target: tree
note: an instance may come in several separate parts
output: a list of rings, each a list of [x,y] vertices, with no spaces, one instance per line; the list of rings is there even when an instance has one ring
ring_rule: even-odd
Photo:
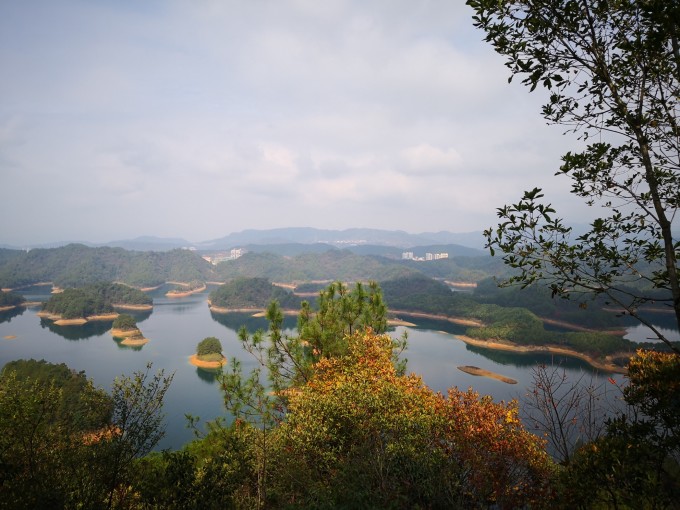
[[[283,315],[277,301],[272,301],[267,310],[266,316],[269,322],[269,332],[258,331],[251,336],[244,327],[238,332],[244,349],[256,359],[259,366],[246,377],[242,372],[240,361],[234,359],[228,368],[218,376],[225,398],[225,407],[231,412],[235,419],[255,426],[258,430],[254,438],[257,461],[257,507],[261,507],[267,499],[267,464],[271,448],[270,434],[285,417],[287,403],[290,393],[308,381],[312,375],[316,361],[340,356],[347,351],[347,337],[357,331],[385,331],[387,326],[386,316],[387,312],[379,286],[372,282],[367,293],[359,282],[351,292],[340,282],[336,282],[320,293],[318,310],[314,311],[307,302],[303,302],[299,319],[297,335],[285,335],[282,329]],[[394,350],[394,362],[405,347],[405,339],[394,343],[400,348]],[[269,385],[264,384],[261,376],[263,369],[266,373]],[[401,371],[406,367],[401,363]]]
[[[588,232],[575,237],[550,204],[544,204],[541,189],[527,191],[518,203],[498,209],[500,225],[485,232],[489,249],[500,249],[505,262],[519,272],[508,281],[526,286],[539,280],[548,281],[554,296],[601,295],[652,329],[659,339],[678,351],[665,336],[640,314],[639,306],[659,302],[672,308],[680,328],[680,288],[678,261],[680,246],[671,229],[680,200],[680,42],[680,3],[661,0],[467,0],[475,12],[474,25],[486,31],[486,38],[505,59],[513,77],[518,74],[532,91],[540,85],[549,91],[549,99],[541,111],[549,122],[566,126],[586,142],[583,151],[566,153],[559,173],[571,178],[571,193],[584,199],[589,206],[603,206],[603,216],[593,221]]]
[[[273,467],[272,485],[279,488],[281,497],[302,507],[359,508],[476,508],[494,504],[499,508],[517,508],[547,503],[553,466],[543,447],[542,440],[525,430],[517,417],[517,403],[496,403],[471,391],[450,390],[447,397],[431,391],[417,375],[400,375],[392,361],[393,343],[391,337],[364,330],[347,336],[345,355],[317,360],[311,379],[290,394],[288,412],[280,428],[276,430],[281,461]]]
[[[152,364],[148,363],[145,370],[134,372],[131,377],[125,376],[114,380],[111,397],[113,402],[113,410],[111,422],[108,430],[97,438],[95,456],[106,460],[102,477],[106,488],[106,507],[111,508],[125,497],[125,493],[120,491],[120,484],[129,478],[134,460],[150,452],[165,433],[162,410],[165,395],[173,379],[173,375],[165,377],[163,369],[151,375]]]
[[[207,337],[197,344],[197,350],[196,352],[198,356],[204,356],[212,354],[222,355],[222,346],[220,341],[215,337]]]
[[[680,387],[680,358],[679,354],[639,351],[629,364],[629,386],[624,389],[624,399],[629,407],[628,412],[620,414],[606,422],[605,433],[598,439],[585,445],[576,451],[570,463],[562,473],[562,500],[567,509],[584,504],[614,508],[677,508],[680,495],[680,402],[678,398]]]

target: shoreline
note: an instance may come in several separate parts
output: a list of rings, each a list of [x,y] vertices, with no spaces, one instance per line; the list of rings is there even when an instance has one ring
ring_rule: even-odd
[[[36,315],[42,318],[54,321],[54,324],[59,326],[80,325],[86,324],[87,322],[94,321],[113,321],[120,315],[116,312],[105,314],[93,315],[85,317],[79,317],[68,319],[64,319],[61,315],[43,311],[39,311]]]
[[[226,357],[222,356],[222,360],[218,361],[204,361],[199,359],[197,354],[194,354],[189,357],[189,363],[199,368],[208,369],[218,369],[227,363]]]
[[[166,292],[165,296],[171,298],[179,298],[184,297],[205,291],[207,287],[205,284],[200,287],[195,289],[190,290],[182,291],[173,290]]]
[[[445,321],[460,325],[478,327],[484,326],[482,322],[472,319],[467,319],[456,317],[450,317],[443,315],[434,314],[422,312],[412,312],[400,310],[390,310],[390,313],[396,315],[403,315],[420,318]]]
[[[153,309],[153,304],[115,304],[115,303],[111,305],[115,308],[124,310],[141,311],[147,311]]]
[[[8,311],[14,309],[23,307],[24,308],[39,306],[43,304],[43,302],[39,301],[25,301],[19,304],[15,305],[0,306],[0,312]]]
[[[120,343],[122,345],[135,347],[144,345],[149,342],[149,339],[145,338],[139,329],[137,328],[125,330],[115,328],[111,328],[111,333],[114,340],[121,340]]]
[[[510,343],[502,343],[498,341],[491,341],[479,340],[463,335],[452,335],[467,344],[487,349],[504,351],[522,353],[549,353],[578,358],[586,362],[597,369],[612,373],[627,374],[627,369],[611,363],[603,362],[596,360],[589,355],[561,347],[553,346],[526,346]]]
[[[249,313],[253,317],[266,317],[267,310],[263,308],[252,307],[246,308],[234,308],[220,307],[212,304],[208,302],[209,311],[220,314],[239,313]],[[299,315],[299,310],[280,310],[284,316],[295,316]]]

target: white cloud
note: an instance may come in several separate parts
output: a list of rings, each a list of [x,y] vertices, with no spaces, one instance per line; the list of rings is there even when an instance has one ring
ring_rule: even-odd
[[[95,239],[151,234],[185,237],[191,240],[217,237],[239,229],[299,225],[335,228],[362,226],[413,230],[475,230],[493,222],[495,208],[521,196],[522,189],[546,185],[565,205],[567,183],[554,181],[552,176],[569,140],[544,125],[539,115],[540,96],[506,83],[507,72],[500,60],[472,28],[468,8],[461,2],[315,0],[220,0],[114,3],[67,0],[58,4],[45,1],[0,3],[0,96],[0,173],[7,196],[0,204],[3,217],[29,203],[44,204],[44,210],[19,217],[13,225],[0,225],[0,242],[33,242],[74,237]],[[83,207],[99,221],[83,220]]]

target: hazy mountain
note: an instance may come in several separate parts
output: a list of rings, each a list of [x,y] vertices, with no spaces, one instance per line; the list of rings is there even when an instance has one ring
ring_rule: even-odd
[[[193,244],[184,239],[178,238],[164,238],[152,236],[142,236],[133,239],[113,241],[100,245],[101,246],[120,247],[128,250],[145,251],[167,251],[178,248],[190,247]]]
[[[199,248],[204,250],[211,249],[228,249],[247,245],[304,244],[323,243],[338,247],[347,247],[367,245],[390,246],[401,248],[408,248],[421,245],[452,244],[459,244],[474,248],[482,248],[484,243],[481,233],[458,233],[444,232],[411,234],[403,231],[393,231],[374,229],[355,228],[342,230],[328,230],[305,227],[259,230],[250,229],[230,234],[221,238],[195,244]]]

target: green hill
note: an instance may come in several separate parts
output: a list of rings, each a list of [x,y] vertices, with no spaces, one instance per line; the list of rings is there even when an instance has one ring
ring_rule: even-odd
[[[45,249],[35,249],[27,252],[19,251],[0,257],[0,287],[15,288],[49,280],[59,287],[77,287],[98,282],[120,281],[133,286],[141,287],[158,285],[170,280],[181,281],[207,281],[213,277],[213,267],[194,252],[178,249],[165,252],[139,252],[107,247],[92,248],[76,243],[59,248]]]
[[[265,278],[257,278],[239,277],[217,288],[210,293],[209,299],[214,306],[234,309],[243,308],[266,308],[272,300],[277,300],[283,309],[299,309],[302,300],[290,292],[274,285]]]

